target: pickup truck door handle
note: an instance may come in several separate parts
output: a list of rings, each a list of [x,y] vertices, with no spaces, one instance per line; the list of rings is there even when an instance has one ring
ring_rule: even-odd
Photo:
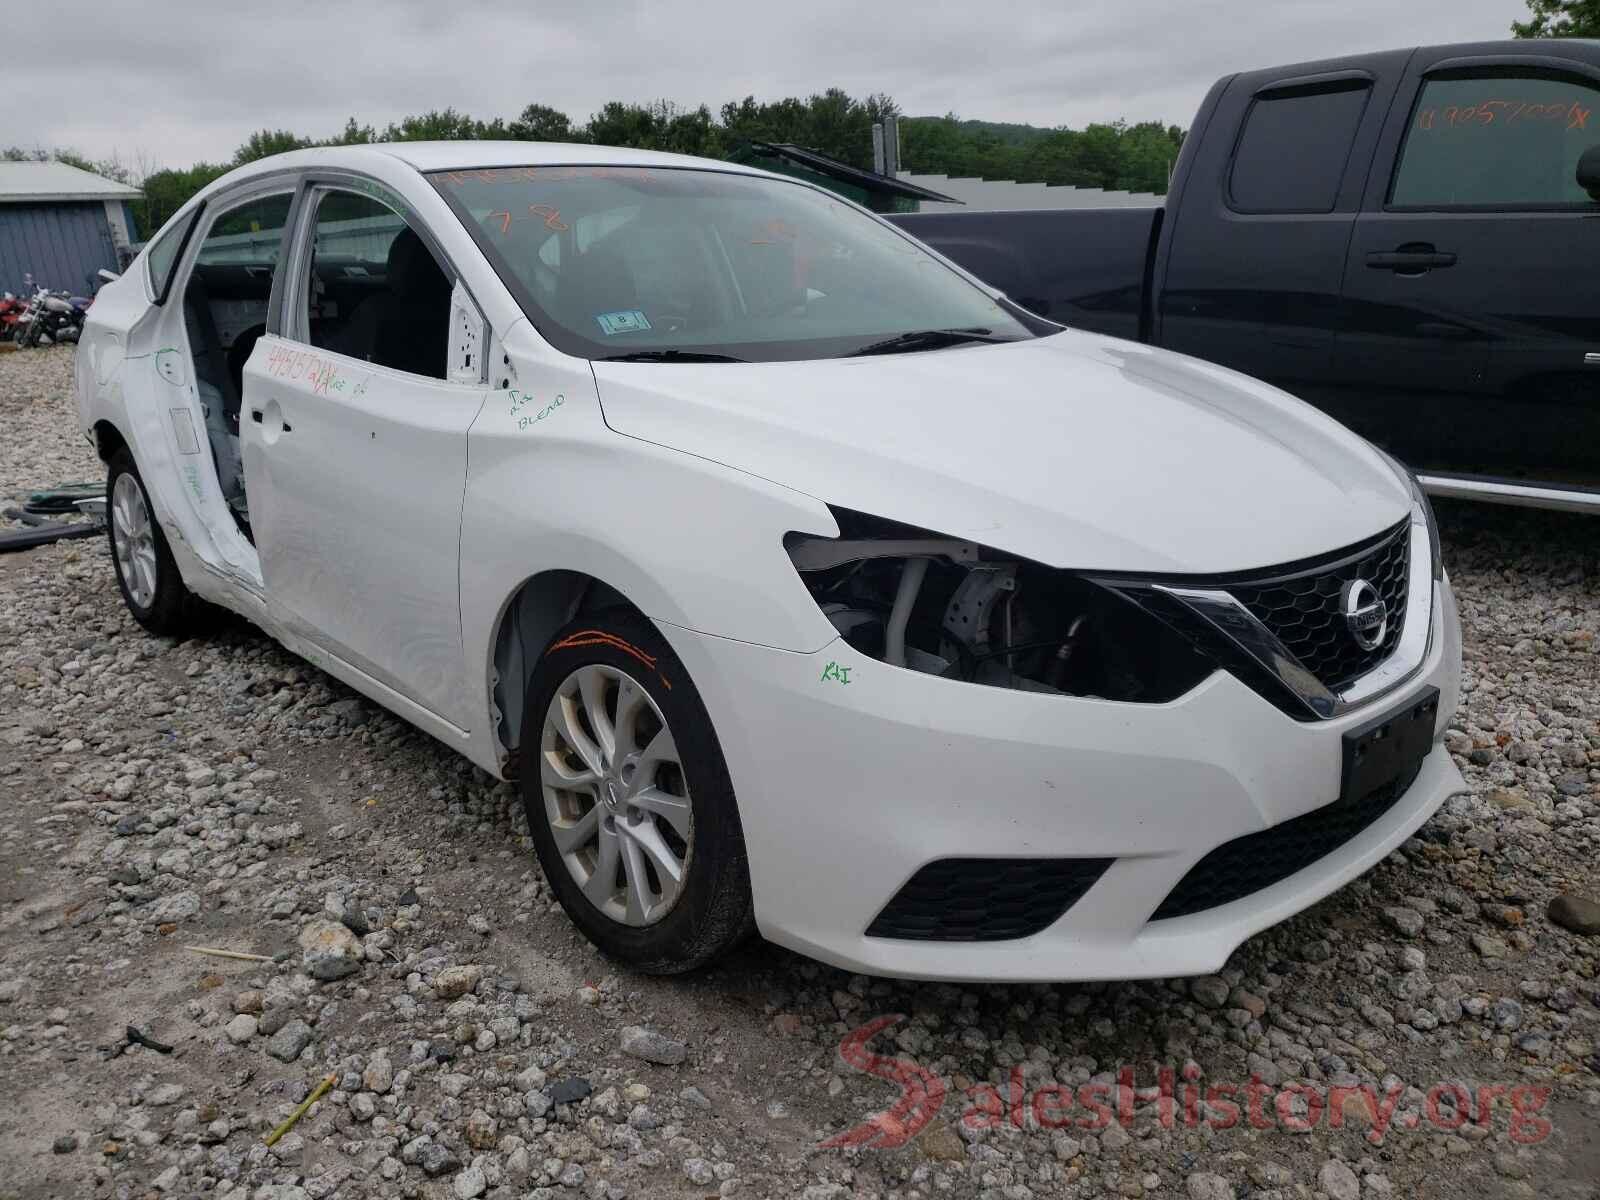
[[[1424,243],[1408,243],[1391,252],[1376,252],[1367,254],[1366,261],[1368,268],[1391,270],[1401,274],[1421,274],[1432,269],[1454,266],[1458,258],[1454,253],[1437,251],[1433,245]]]

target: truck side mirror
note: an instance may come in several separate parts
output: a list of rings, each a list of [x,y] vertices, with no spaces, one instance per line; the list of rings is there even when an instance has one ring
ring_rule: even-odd
[[[1578,161],[1576,169],[1577,181],[1594,200],[1600,201],[1600,145],[1596,145],[1584,152]]]

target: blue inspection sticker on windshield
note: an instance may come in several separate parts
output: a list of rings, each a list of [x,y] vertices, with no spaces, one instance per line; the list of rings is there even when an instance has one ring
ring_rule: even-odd
[[[652,328],[644,313],[638,310],[627,310],[598,314],[595,318],[607,336],[624,333],[646,331]]]

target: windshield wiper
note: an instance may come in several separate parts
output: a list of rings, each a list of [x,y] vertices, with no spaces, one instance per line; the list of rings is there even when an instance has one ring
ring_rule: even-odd
[[[847,355],[852,357],[879,354],[907,352],[970,343],[1002,343],[1020,339],[994,335],[991,329],[979,327],[967,328],[915,330],[899,334],[870,344]]]
[[[701,363],[718,362],[737,363],[750,361],[737,357],[723,354],[671,349],[643,350],[617,355],[603,357],[597,361],[608,362],[672,362]]]

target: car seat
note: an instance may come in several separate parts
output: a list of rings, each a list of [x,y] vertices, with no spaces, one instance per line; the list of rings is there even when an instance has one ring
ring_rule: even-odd
[[[363,300],[355,309],[345,330],[346,353],[370,362],[434,378],[445,378],[448,352],[449,304],[453,285],[420,237],[408,227],[396,235],[387,252],[386,289]]]

